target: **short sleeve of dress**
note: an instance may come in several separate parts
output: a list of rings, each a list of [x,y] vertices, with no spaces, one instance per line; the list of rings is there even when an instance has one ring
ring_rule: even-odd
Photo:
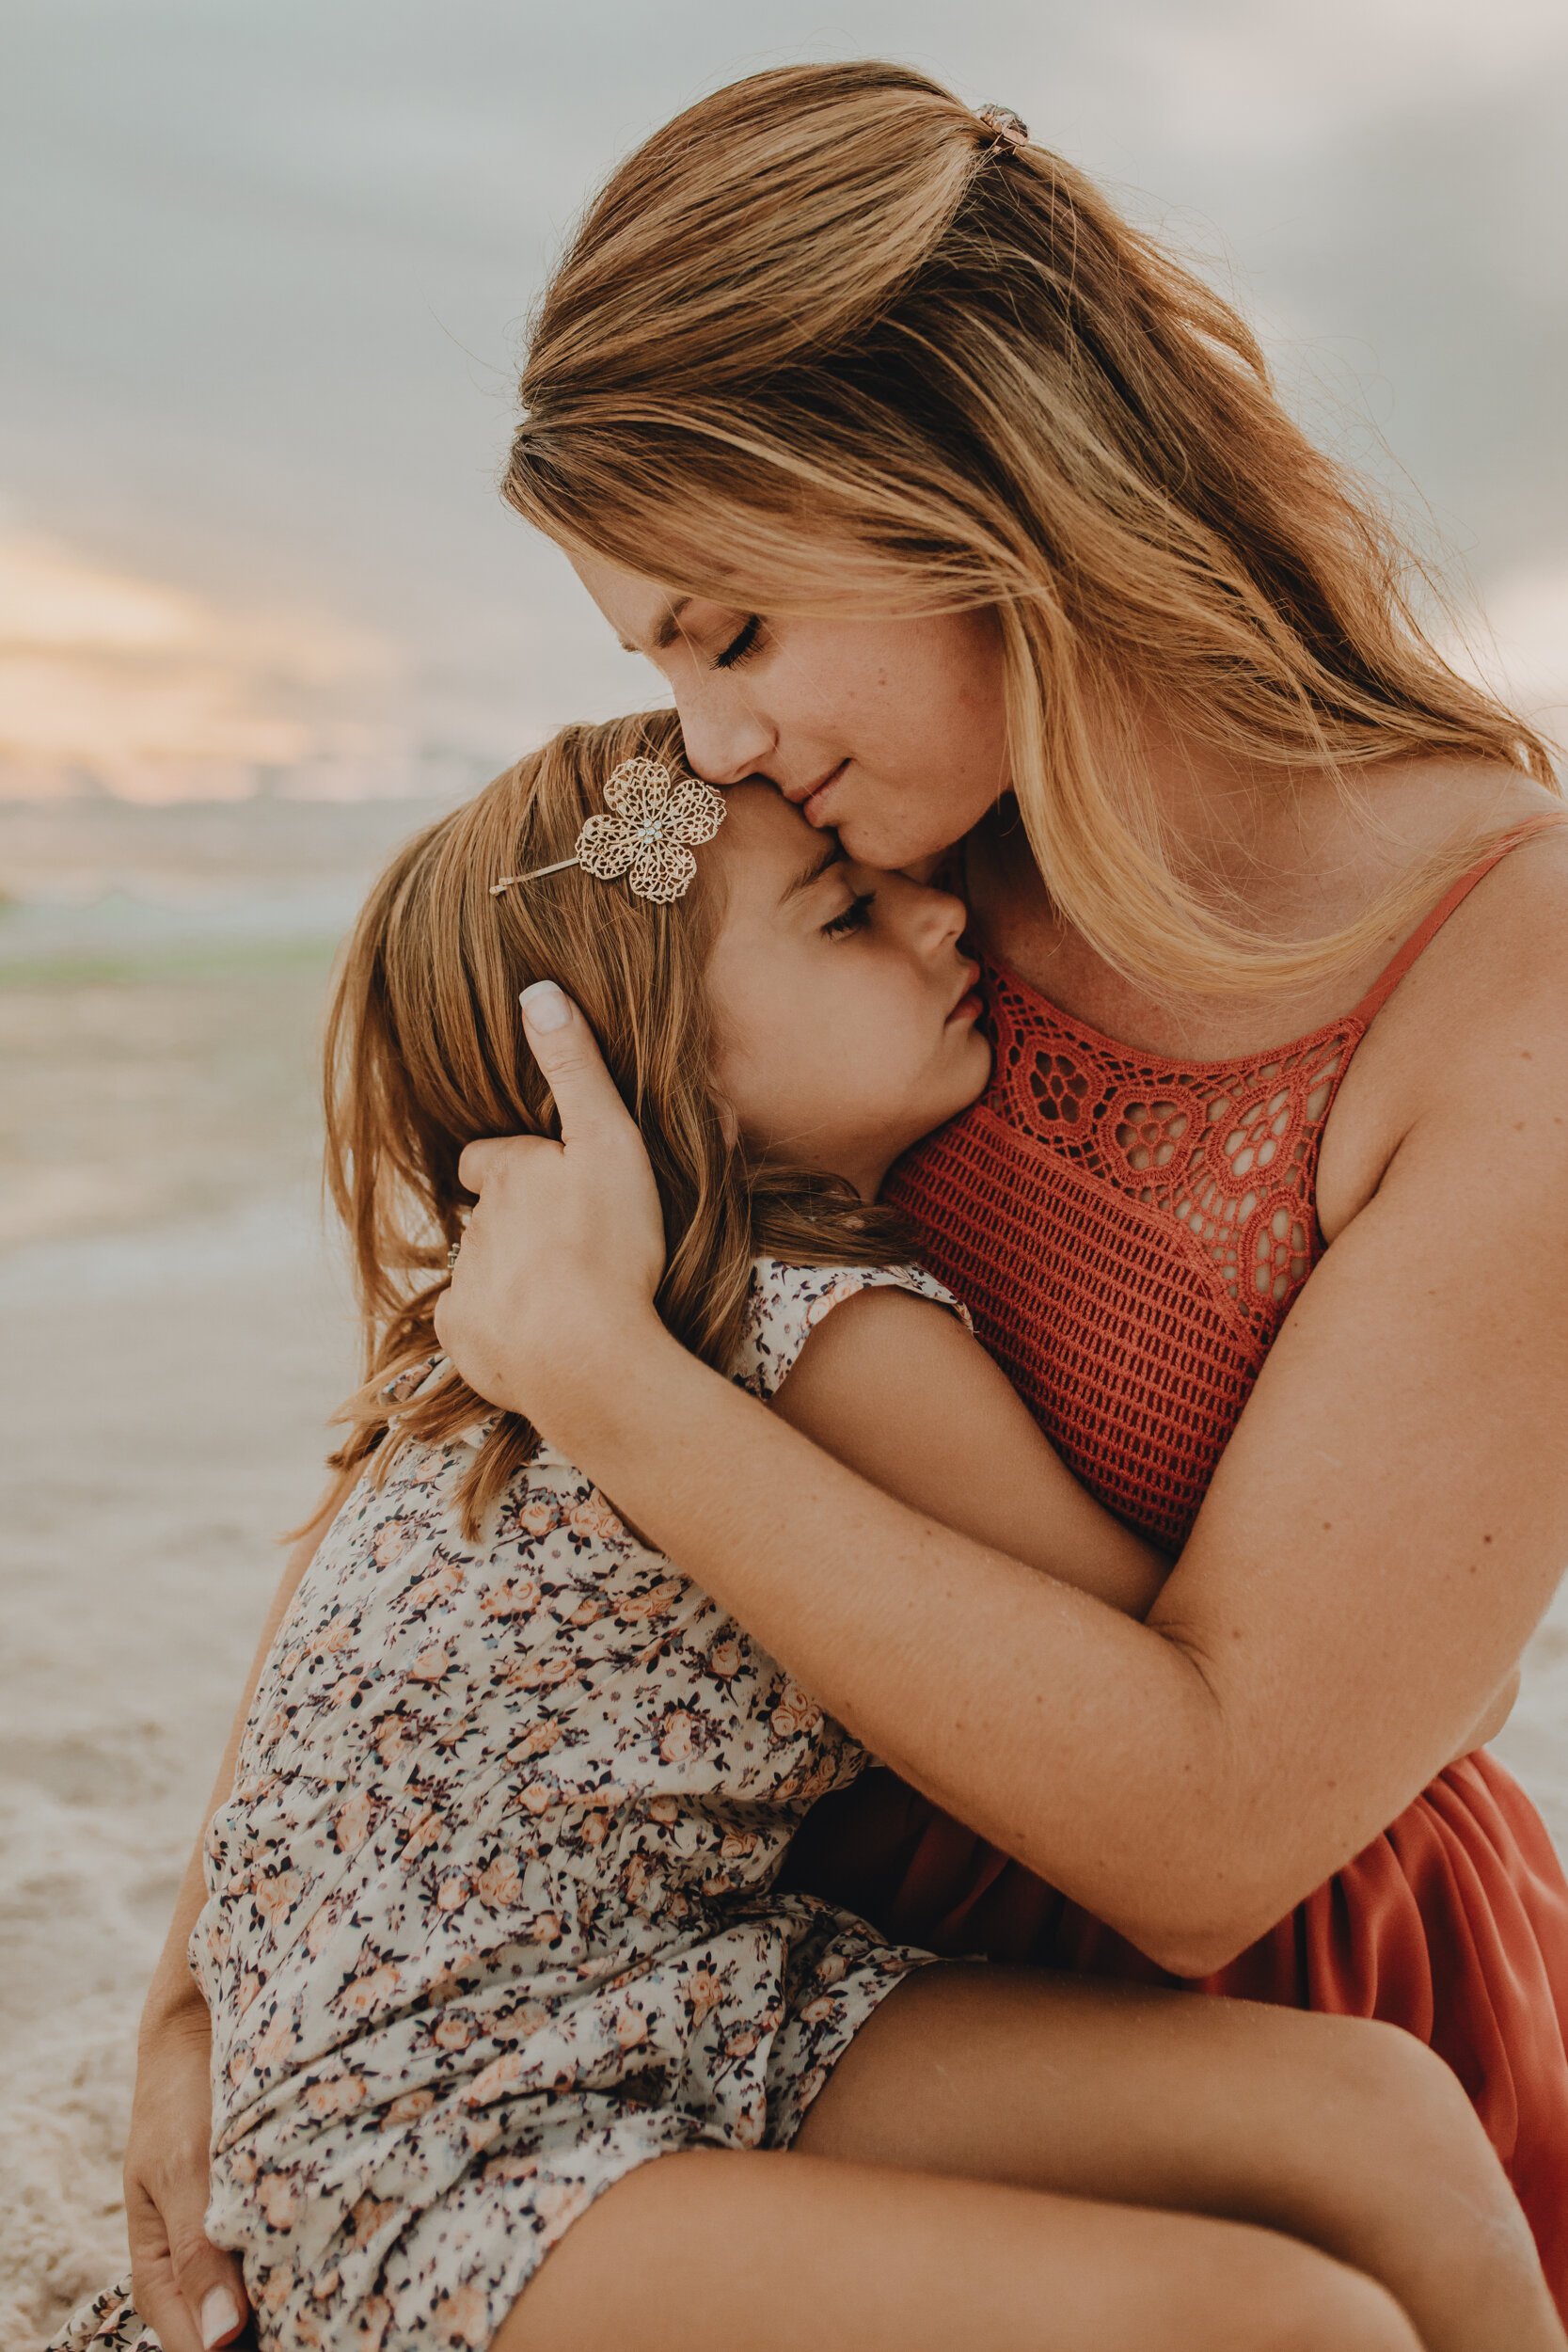
[[[770,1401],[792,1368],[813,1328],[838,1305],[870,1288],[897,1288],[936,1303],[957,1315],[968,1329],[974,1329],[967,1309],[941,1283],[913,1263],[884,1266],[801,1266],[768,1257],[753,1261],[742,1338],[731,1374],[736,1382],[764,1402]]]

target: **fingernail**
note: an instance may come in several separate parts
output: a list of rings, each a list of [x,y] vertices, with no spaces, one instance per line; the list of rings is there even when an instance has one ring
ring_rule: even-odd
[[[566,1025],[570,1018],[570,1005],[558,984],[547,980],[532,984],[522,992],[519,1000],[526,1021],[531,1027],[541,1032],[549,1032]]]
[[[200,2307],[200,2327],[204,2352],[212,2352],[212,2348],[239,2326],[241,2315],[235,2297],[229,2289],[219,2286],[211,2289],[203,2298]]]

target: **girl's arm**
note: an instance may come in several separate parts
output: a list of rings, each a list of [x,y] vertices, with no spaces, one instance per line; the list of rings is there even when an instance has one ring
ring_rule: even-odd
[[[208,2189],[211,2122],[210,2020],[186,1960],[189,1938],[205,1899],[202,1832],[188,1862],[165,1945],[151,1979],[139,2029],[136,2080],[124,2169],[124,2185],[135,2308],[169,2352],[192,2352],[230,2341],[244,2323],[248,2308],[239,2261],[207,2242],[203,2226]],[[266,1656],[325,1528],[355,1480],[352,1472],[338,1477],[289,1557],[257,1648],[203,1821],[208,1820],[230,1795],[245,1724]]]
[[[937,1802],[1176,1971],[1204,1975],[1249,1945],[1385,1827],[1464,1743],[1548,1602],[1568,1542],[1568,1026],[1560,1020],[1565,952],[1539,934],[1443,1056],[1372,1200],[1335,1240],[1291,1311],[1217,1472],[1194,1534],[1144,1626],[882,1494],[680,1350],[652,1311],[664,1245],[651,1171],[580,1017],[531,1040],[554,1088],[567,1140],[472,1146],[463,1178],[481,1197],[437,1319],[441,1341],[480,1393],[526,1412],[875,1753]]]
[[[834,1309],[814,1330],[774,1400],[773,1411],[834,1458],[912,1508],[1039,1571],[1050,1573],[1129,1614],[1144,1616],[1160,1589],[1171,1563],[1091,1497],[1066,1467],[1000,1369],[950,1310],[902,1289],[874,1286]]]

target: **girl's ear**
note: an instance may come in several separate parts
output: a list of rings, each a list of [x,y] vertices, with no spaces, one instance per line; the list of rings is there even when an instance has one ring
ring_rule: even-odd
[[[740,1127],[737,1115],[726,1098],[716,1093],[712,1099],[720,1119],[721,1127],[726,1145],[733,1150],[740,1142]]]

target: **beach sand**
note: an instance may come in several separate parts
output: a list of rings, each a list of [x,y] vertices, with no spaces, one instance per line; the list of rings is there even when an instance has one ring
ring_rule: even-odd
[[[355,1353],[346,1289],[317,1203],[315,1040],[330,946],[372,864],[421,811],[376,808],[356,813],[147,814],[0,815],[0,870],[23,904],[0,922],[0,1426],[5,1430],[0,1579],[0,2347],[33,2347],[71,2304],[125,2266],[119,2174],[137,2012],[280,1561],[278,1534],[306,1515],[320,1486],[327,1412],[352,1383]],[[1568,1599],[1537,1636],[1516,1717],[1499,1744],[1568,1848]]]

